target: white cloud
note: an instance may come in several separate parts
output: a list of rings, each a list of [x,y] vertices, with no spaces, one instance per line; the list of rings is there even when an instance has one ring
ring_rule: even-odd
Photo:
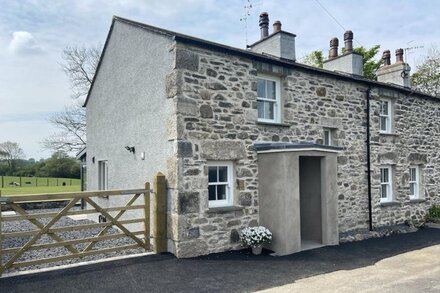
[[[13,35],[12,39],[9,45],[9,51],[14,54],[21,55],[27,55],[38,54],[43,52],[43,50],[37,42],[31,33],[24,31],[17,31],[13,33]]]

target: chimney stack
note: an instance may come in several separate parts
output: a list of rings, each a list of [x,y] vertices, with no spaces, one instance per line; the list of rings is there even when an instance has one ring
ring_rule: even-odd
[[[410,72],[411,68],[408,64],[404,62],[404,56],[403,58],[404,50],[400,48],[395,51],[396,57],[396,63],[391,64],[391,55],[389,50],[383,51],[383,66],[378,69],[376,74],[378,82],[390,83],[398,85],[405,87],[411,87]]]
[[[391,57],[390,50],[385,50],[383,53],[382,59],[383,61],[383,65],[386,66],[391,65]]]
[[[353,51],[353,46],[352,42],[353,38],[353,31],[347,31],[344,33],[345,51],[347,51],[343,54],[338,56],[338,47],[339,43],[338,38],[334,38],[330,40],[329,59],[323,62],[323,67],[324,69],[352,75],[363,76],[363,56]]]
[[[329,55],[329,59],[332,59],[337,57],[338,55],[338,48],[339,42],[338,38],[335,37],[330,40],[330,46]]]
[[[261,39],[262,39],[266,38],[269,34],[268,29],[269,21],[269,17],[267,12],[264,12],[260,14],[259,24],[261,33]]]
[[[345,50],[347,54],[353,52],[353,32],[350,30],[349,30],[344,33]]]
[[[290,61],[296,61],[295,52],[295,39],[296,35],[292,33],[281,30],[282,26],[280,21],[276,20],[273,24],[273,32],[269,35],[268,27],[269,23],[269,17],[267,12],[262,12],[259,19],[259,23],[261,34],[261,39],[256,42],[252,44],[247,46],[250,50],[256,53],[263,54],[277,58],[284,59]]]
[[[281,22],[279,21],[275,21],[273,24],[273,33],[277,33],[277,32],[281,31]]]
[[[396,63],[404,63],[403,57],[404,51],[402,48],[400,48],[395,51],[396,55]]]

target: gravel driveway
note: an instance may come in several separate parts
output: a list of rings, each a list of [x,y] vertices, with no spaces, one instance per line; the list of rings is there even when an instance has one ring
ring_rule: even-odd
[[[57,266],[118,256],[145,252],[141,247],[134,249],[124,250],[84,257],[80,259],[72,259],[51,263],[33,266],[6,270],[6,273]],[[17,262],[35,260],[37,259],[67,255],[71,253],[64,247],[45,249],[26,251],[17,261]],[[39,229],[28,221],[24,220],[20,221],[2,222],[2,233],[22,232]],[[64,240],[72,240],[76,239],[94,237],[100,232],[102,228],[95,228],[91,229],[56,233]],[[94,249],[108,248],[118,246],[134,244],[135,242],[130,238],[125,237],[116,239],[97,242]],[[2,245],[3,249],[8,248],[20,247],[26,244],[32,238],[30,236],[26,237],[21,237],[7,238],[2,240]],[[54,228],[84,224],[90,224],[95,222],[85,219],[78,220],[68,217],[63,217],[52,227]],[[50,237],[44,234],[35,244],[53,243],[55,241]],[[58,212],[60,209],[46,209],[42,210],[28,210],[27,213],[35,213]],[[88,243],[81,243],[73,246],[78,250],[84,249]],[[2,263],[4,264],[12,255],[12,253],[2,255]],[[106,234],[114,234],[121,233],[118,229],[110,228]],[[39,221],[44,224],[48,223],[51,218],[40,218]]]

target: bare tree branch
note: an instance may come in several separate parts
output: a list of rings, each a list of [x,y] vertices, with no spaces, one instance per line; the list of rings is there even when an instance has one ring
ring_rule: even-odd
[[[65,111],[55,114],[49,118],[49,122],[54,125],[56,125],[59,130],[60,131],[43,140],[43,147],[50,150],[69,152],[76,152],[82,149],[86,143],[86,116],[85,109],[81,105],[81,101],[71,106],[66,107]]]
[[[76,99],[86,96],[90,87],[100,59],[101,46],[99,44],[98,46],[89,48],[81,47],[66,47],[63,52],[63,59],[64,61],[63,70],[66,74],[68,76],[72,91],[72,98]]]
[[[89,90],[100,59],[101,49],[101,45],[89,48],[83,47],[66,47],[63,52],[63,62],[62,67],[69,80],[72,91],[71,98],[79,100],[72,106],[66,107],[65,111],[55,114],[49,118],[49,122],[57,127],[60,131],[43,140],[42,144],[44,148],[56,151],[71,152],[75,152],[81,150],[86,144],[86,115],[85,108],[82,107],[83,101]]]

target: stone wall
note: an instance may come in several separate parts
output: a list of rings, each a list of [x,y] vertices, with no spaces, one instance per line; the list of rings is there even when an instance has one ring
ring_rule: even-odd
[[[167,98],[173,100],[174,114],[168,124],[168,139],[174,143],[177,157],[168,161],[168,183],[174,191],[170,207],[169,230],[170,244],[174,253],[180,257],[185,257],[239,248],[238,232],[245,226],[257,224],[259,212],[257,155],[252,144],[259,142],[297,142],[302,141],[322,143],[323,127],[335,128],[335,142],[345,150],[338,155],[338,205],[339,229],[341,233],[368,227],[368,205],[366,159],[366,85],[298,68],[282,68],[231,55],[206,50],[177,43],[173,50],[175,57],[174,68],[167,78]],[[372,87],[371,96],[371,140],[374,223],[376,227],[399,224],[407,220],[420,221],[431,204],[440,202],[436,182],[440,171],[439,158],[437,152],[440,141],[439,102],[416,96],[406,96],[392,91],[388,92]],[[221,160],[234,161],[236,182],[233,209],[208,209],[208,195],[207,160]],[[276,125],[257,123],[256,79],[259,72],[280,76],[282,81],[282,123]],[[382,206],[379,201],[379,164],[395,163],[396,205]],[[379,96],[391,96],[394,100],[395,124],[395,135],[379,135]],[[408,165],[414,163],[423,164],[423,187],[426,201],[410,202],[408,194]]]

